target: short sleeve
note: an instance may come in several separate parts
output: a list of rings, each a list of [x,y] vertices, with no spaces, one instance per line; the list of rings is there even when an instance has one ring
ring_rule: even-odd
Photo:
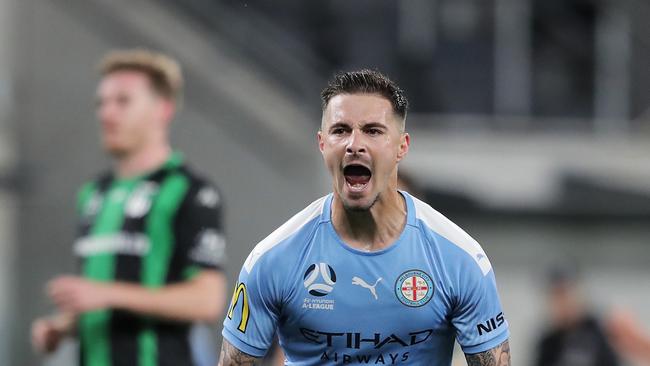
[[[452,316],[452,322],[456,330],[457,341],[466,354],[473,354],[487,351],[507,340],[509,335],[508,324],[503,312],[497,289],[494,271],[491,269],[485,274],[469,256],[463,270],[459,271],[457,301]]]
[[[180,247],[184,262],[183,269],[184,277],[190,278],[201,269],[211,269],[222,270],[225,260],[226,243],[223,232],[221,196],[216,188],[209,184],[195,184],[188,192],[177,214],[175,231],[177,243]]]
[[[222,333],[223,337],[235,347],[245,353],[257,357],[263,357],[271,347],[275,334],[279,317],[280,299],[276,274],[267,270],[268,266],[266,261],[261,260],[252,268],[250,273],[243,267],[233,292],[230,305],[227,312]]]

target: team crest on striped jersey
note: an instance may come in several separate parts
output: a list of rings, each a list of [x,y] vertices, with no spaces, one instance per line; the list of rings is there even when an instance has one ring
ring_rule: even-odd
[[[405,305],[411,307],[419,307],[424,305],[430,301],[434,293],[434,284],[430,276],[426,272],[419,270],[410,270],[401,274],[395,282],[395,293],[400,302]]]
[[[125,216],[132,218],[141,218],[149,211],[152,205],[153,196],[158,190],[158,184],[151,182],[143,182],[131,193],[125,207]]]

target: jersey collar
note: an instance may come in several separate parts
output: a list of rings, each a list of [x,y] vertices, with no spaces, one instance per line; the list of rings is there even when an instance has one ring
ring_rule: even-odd
[[[117,181],[125,183],[139,181],[145,179],[151,179],[164,173],[178,168],[182,166],[184,162],[184,157],[182,153],[177,151],[173,151],[165,162],[160,166],[156,168],[151,171],[138,175],[132,177],[124,178],[118,178],[113,171],[109,176],[111,181]]]

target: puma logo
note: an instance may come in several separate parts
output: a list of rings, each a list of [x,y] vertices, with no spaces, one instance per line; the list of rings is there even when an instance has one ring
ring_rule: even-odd
[[[382,280],[381,276],[378,280],[377,278],[376,282],[372,286],[368,284],[362,279],[358,277],[354,276],[352,280],[352,284],[354,285],[358,285],[369,290],[372,294],[374,297],[376,301],[378,298],[375,287],[377,286],[377,284]]]

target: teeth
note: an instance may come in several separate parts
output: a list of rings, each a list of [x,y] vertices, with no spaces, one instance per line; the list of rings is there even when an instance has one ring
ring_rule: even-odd
[[[350,184],[351,187],[357,189],[359,189],[364,187],[368,184],[366,183],[367,184],[357,183],[355,184]]]

